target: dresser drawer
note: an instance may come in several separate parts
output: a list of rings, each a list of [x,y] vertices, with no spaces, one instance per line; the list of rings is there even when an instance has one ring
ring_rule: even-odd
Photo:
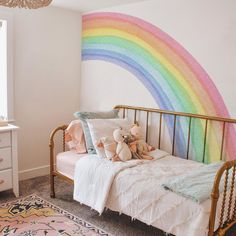
[[[12,188],[12,170],[10,169],[6,170],[4,170],[0,171],[0,191],[2,191],[7,190]]]
[[[4,147],[8,147],[11,146],[11,139],[10,132],[5,132],[7,133],[0,133],[0,148]]]
[[[1,148],[0,151],[0,170],[2,170],[7,169],[12,167],[11,152],[11,148]]]

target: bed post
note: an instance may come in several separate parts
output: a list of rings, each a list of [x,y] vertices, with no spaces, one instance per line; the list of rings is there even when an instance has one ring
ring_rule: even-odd
[[[211,208],[209,222],[209,231],[208,236],[212,236],[216,233],[218,233],[215,235],[225,235],[225,234],[230,227],[236,223],[236,218],[234,214],[232,213],[234,208],[236,209],[236,199],[235,197],[235,201],[232,205],[233,198],[233,194],[235,187],[236,162],[236,160],[232,160],[234,161],[229,161],[224,163],[218,171],[215,178],[214,185],[212,190],[211,199]],[[216,232],[214,234],[214,232],[216,215],[217,213],[217,203],[219,199],[219,187],[222,180],[222,175],[224,178],[224,187],[222,195],[222,204],[220,209],[220,219],[219,226]],[[226,210],[226,206],[227,198],[229,198],[228,208]],[[232,170],[233,168],[232,174],[229,174],[231,168]],[[223,216],[227,216],[226,218]]]
[[[226,162],[227,163],[223,164],[216,174],[214,183],[211,196],[211,208],[209,222],[209,229],[208,236],[213,236],[214,234],[215,222],[216,214],[217,204],[219,197],[219,187],[221,180],[221,178],[225,170],[229,168],[230,165]]]
[[[55,198],[55,194],[54,179],[54,173],[53,175],[54,169],[54,143],[53,138],[54,134],[52,133],[50,136],[49,149],[50,147],[50,196],[51,198]]]
[[[54,138],[55,134],[59,131],[63,131],[63,145],[62,147],[64,152],[65,150],[65,130],[67,129],[68,125],[63,125],[58,127],[51,132],[49,141],[50,155],[50,196],[51,198],[55,198],[55,194],[54,179],[57,174],[56,170],[54,168],[55,165],[54,160]]]
[[[214,191],[213,189],[211,196],[211,209],[209,221],[209,231],[208,236],[213,236],[214,234],[215,219],[216,215],[216,210],[217,204],[219,197],[219,190],[217,189]]]

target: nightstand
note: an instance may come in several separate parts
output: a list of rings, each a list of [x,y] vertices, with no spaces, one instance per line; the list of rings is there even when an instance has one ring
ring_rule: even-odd
[[[17,145],[17,131],[18,127],[11,125],[6,126],[0,127],[0,192],[6,190],[13,189],[13,191],[16,197],[20,196],[19,195],[19,189],[18,170],[18,166]]]

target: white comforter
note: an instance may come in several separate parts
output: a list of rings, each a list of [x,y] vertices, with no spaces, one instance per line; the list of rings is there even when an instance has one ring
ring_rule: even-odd
[[[203,164],[190,161],[188,161],[172,156],[168,156],[164,158],[132,169],[127,169],[118,174],[113,183],[107,203],[107,207],[112,210],[127,214],[147,224],[158,228],[178,236],[207,236],[210,207],[210,199],[202,204],[198,204],[189,199],[180,196],[172,192],[166,190],[161,186],[168,178],[188,172],[198,167]]]
[[[112,184],[115,177],[119,173],[123,170],[137,166],[149,161],[141,160],[131,160],[127,162],[112,162],[104,158],[100,158],[96,155],[87,155],[76,162],[75,172],[74,179],[74,200],[87,205],[98,211],[100,214],[104,211],[109,193]],[[152,152],[155,156],[155,159],[161,158],[169,154],[163,151],[154,151]]]
[[[155,161],[145,161],[140,165],[141,162],[137,161],[116,164],[109,162],[109,165],[104,159],[102,161],[96,157],[85,157],[80,159],[76,164],[75,177],[74,199],[91,207],[101,213],[105,207],[117,212],[124,213],[147,224],[158,228],[178,236],[205,236],[208,232],[208,224],[210,208],[210,200],[205,201],[203,204],[198,204],[189,199],[180,196],[172,192],[163,189],[162,185],[168,178],[188,172],[203,165],[199,163],[171,156],[167,156],[163,153]]]
[[[105,158],[100,158],[96,156],[86,156],[85,158],[81,158],[76,164],[75,170],[74,185],[74,200],[78,201],[83,204],[85,204],[91,207],[97,211],[101,214],[104,210],[107,200],[109,194],[110,188],[116,175],[121,171],[127,168],[130,168],[142,163],[143,162],[138,160],[134,160],[127,162],[119,162],[113,163]]]

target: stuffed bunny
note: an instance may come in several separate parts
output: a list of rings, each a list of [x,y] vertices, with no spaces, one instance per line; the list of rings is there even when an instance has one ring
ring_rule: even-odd
[[[113,138],[109,137],[103,137],[102,139],[101,137],[101,142],[105,152],[106,157],[110,160],[112,160],[112,158],[116,156],[116,150],[117,144],[114,140]]]
[[[128,146],[124,141],[125,137],[125,134],[123,130],[121,129],[116,129],[113,133],[114,140],[117,142],[116,152],[116,156],[111,160],[116,161],[127,161],[131,159],[132,159],[132,155],[130,150]]]
[[[136,158],[143,159],[151,160],[154,158],[147,154],[148,152],[154,150],[154,148],[146,143],[142,138],[142,131],[140,126],[136,125],[135,125],[131,128],[130,132],[134,140],[134,141],[129,144],[130,148],[132,152],[133,156],[136,156]]]

